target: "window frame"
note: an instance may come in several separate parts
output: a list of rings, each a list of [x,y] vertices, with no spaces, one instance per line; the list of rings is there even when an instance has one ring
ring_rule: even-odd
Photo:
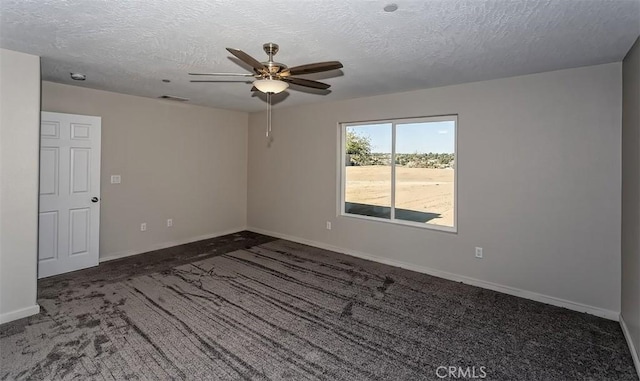
[[[443,115],[400,118],[338,123],[338,143],[340,157],[338,161],[339,168],[338,173],[339,177],[338,186],[338,216],[369,221],[379,222],[396,225],[413,227],[458,234],[458,223],[457,219],[458,211],[458,199],[457,195],[458,191],[458,138],[459,119],[458,114],[447,114]],[[455,123],[454,130],[454,152],[455,158],[453,168],[454,172],[453,217],[453,226],[440,225],[395,219],[396,167],[395,161],[396,155],[396,129],[398,124],[425,123],[441,121],[452,121]],[[392,133],[391,162],[391,210],[389,219],[348,213],[345,210],[346,176],[346,132],[348,127],[354,127],[375,124],[386,124],[391,124]]]

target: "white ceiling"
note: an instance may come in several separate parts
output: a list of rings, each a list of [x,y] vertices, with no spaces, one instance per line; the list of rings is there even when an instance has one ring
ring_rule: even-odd
[[[289,89],[280,100],[283,106],[375,95],[618,61],[622,59],[640,32],[640,0],[440,0],[418,1],[397,0],[379,1],[311,0],[238,1],[226,0],[0,0],[0,47],[42,56],[42,80],[155,98],[164,94],[191,98],[190,103],[220,108],[248,111],[263,110],[265,101],[250,92],[250,83],[189,83],[188,71],[244,72],[224,47],[241,49],[261,61],[267,61],[261,44],[273,41],[281,46],[275,60],[291,66],[320,61],[339,60],[345,65],[342,71],[306,76],[332,84],[330,95],[320,95]],[[82,72],[89,78],[84,82],[71,81],[69,72]],[[394,13],[383,12],[383,6],[396,2],[400,8]],[[165,78],[172,80],[168,84],[160,81]]]

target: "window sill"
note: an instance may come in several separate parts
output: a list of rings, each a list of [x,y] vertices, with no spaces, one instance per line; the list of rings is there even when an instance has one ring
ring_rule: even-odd
[[[393,225],[400,226],[406,226],[421,229],[431,230],[448,233],[457,234],[457,227],[453,227],[440,225],[431,224],[414,222],[394,219],[394,220],[367,216],[363,215],[344,213],[342,213],[338,216],[349,218],[368,221],[376,222]]]

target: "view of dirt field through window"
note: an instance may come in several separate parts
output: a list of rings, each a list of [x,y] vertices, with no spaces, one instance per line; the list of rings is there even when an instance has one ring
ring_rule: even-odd
[[[454,170],[450,168],[439,169],[433,168],[411,168],[396,166],[396,217],[412,221],[449,226],[454,226]],[[349,204],[369,205],[389,208],[391,201],[391,166],[371,165],[369,166],[347,166],[345,176],[345,202]],[[368,211],[361,208],[365,212],[351,211],[355,214],[373,215],[377,217],[383,217],[377,214],[371,214],[371,207]]]

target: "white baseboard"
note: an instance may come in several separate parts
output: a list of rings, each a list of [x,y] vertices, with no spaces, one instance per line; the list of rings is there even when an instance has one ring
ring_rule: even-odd
[[[99,257],[100,263],[144,253],[180,245],[217,237],[240,232],[246,230],[246,226],[224,231],[180,240],[170,241],[152,245],[142,250],[129,250],[111,253]]]
[[[638,352],[639,348],[636,349],[633,341],[622,314],[620,314],[620,324],[630,350],[639,379],[640,377],[640,355]]]
[[[495,291],[564,308],[597,316],[616,321],[619,321],[619,312],[600,308],[551,296],[494,283],[478,279],[439,270],[419,265],[399,261],[339,247],[315,241],[252,227],[248,227],[247,230],[257,233],[271,236],[328,250],[333,251],[368,260],[422,273]]]
[[[37,314],[40,312],[40,307],[37,303],[35,305],[6,313],[0,314],[0,324],[1,324],[16,320]]]

